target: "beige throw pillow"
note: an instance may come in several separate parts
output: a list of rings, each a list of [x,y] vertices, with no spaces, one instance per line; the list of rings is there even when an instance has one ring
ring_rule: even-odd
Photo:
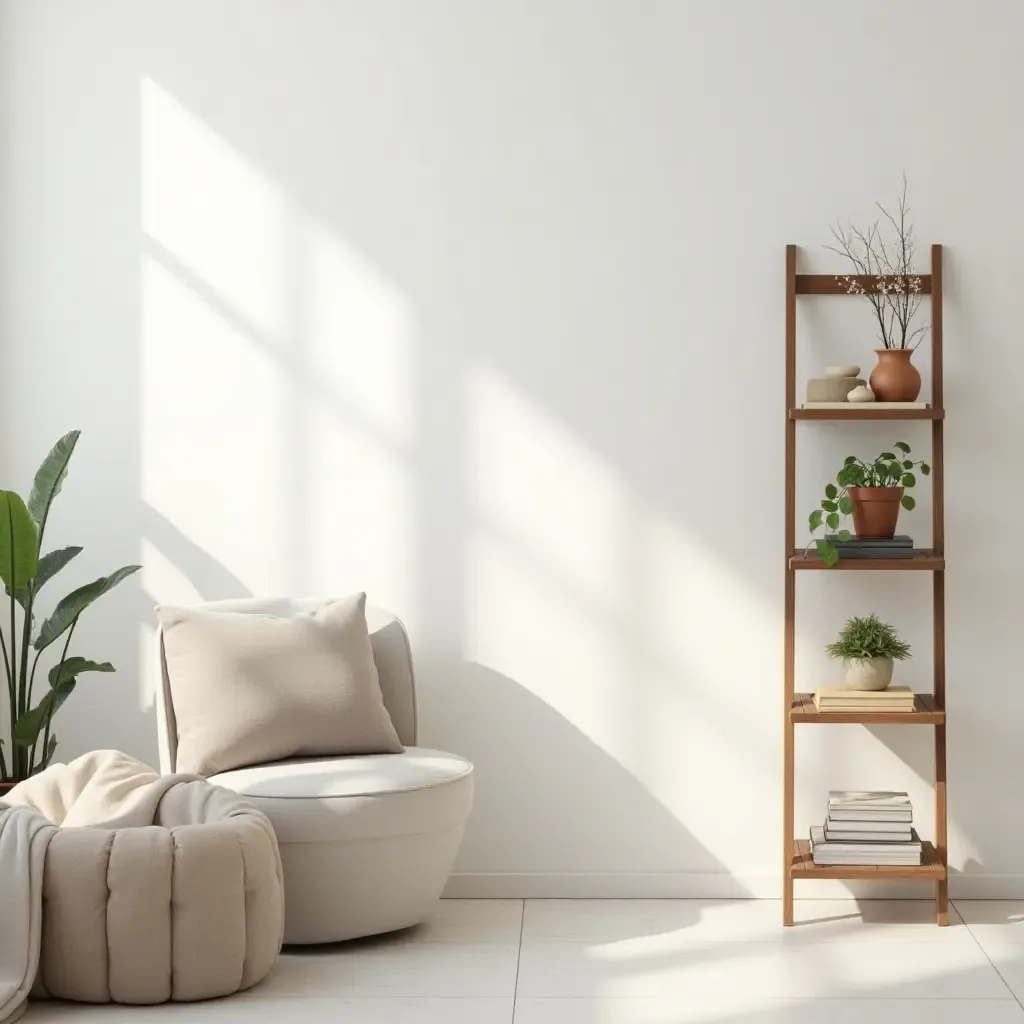
[[[165,606],[156,609],[161,625],[167,675],[177,724],[177,770],[209,776],[226,770],[297,756],[400,753],[403,749],[384,704],[365,617],[365,593],[325,604],[312,613],[286,617],[195,608]]]

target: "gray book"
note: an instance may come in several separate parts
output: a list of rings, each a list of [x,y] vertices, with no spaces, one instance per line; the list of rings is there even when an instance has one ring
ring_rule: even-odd
[[[867,809],[833,807],[828,810],[829,819],[845,824],[853,822],[870,823],[892,822],[897,823],[911,823],[913,818],[912,809],[903,809],[891,810],[875,808]]]
[[[828,815],[825,824],[826,833],[830,836],[832,832],[863,833],[877,833],[890,834],[898,837],[905,836],[909,841],[912,820],[909,814],[903,819],[880,819],[852,820],[839,818],[833,813]]]
[[[921,863],[921,844],[915,832],[911,843],[834,842],[826,840],[824,827],[812,826],[810,830],[811,849],[814,863],[824,865],[856,865],[915,866]]]
[[[865,546],[889,548],[896,547],[913,547],[913,539],[907,535],[897,535],[891,538],[864,538],[852,537],[846,541],[842,541],[834,534],[828,534],[825,539],[836,546],[844,548],[852,548]]]
[[[842,830],[826,824],[825,833],[825,841],[830,844],[837,842],[869,842],[898,844],[911,842],[913,838],[913,831],[910,827],[900,832],[879,831],[875,832]]]

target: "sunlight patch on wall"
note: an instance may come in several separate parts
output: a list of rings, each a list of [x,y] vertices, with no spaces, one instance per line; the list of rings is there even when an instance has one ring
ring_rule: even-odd
[[[418,506],[414,485],[406,463],[393,455],[362,428],[348,423],[324,402],[313,402],[307,412],[308,425],[307,488],[305,506],[296,510],[304,519],[291,527],[305,530],[310,538],[304,587],[309,593],[326,595],[366,590],[373,603],[407,614],[415,597],[414,582],[415,553],[412,546]]]
[[[281,541],[286,525],[280,468],[286,461],[283,427],[287,388],[278,366],[269,354],[254,345],[154,258],[142,258],[142,497],[197,545],[207,551],[255,591],[265,591],[279,577],[285,553]]]
[[[286,194],[257,170],[200,119],[149,78],[143,78],[141,92],[142,231],[188,269],[268,340],[280,339],[290,326],[291,302],[289,267],[295,260],[290,230],[295,212]]]
[[[374,601],[405,610],[412,599],[415,500],[410,459],[415,411],[412,312],[401,292],[371,262],[329,228],[308,218],[295,200],[156,83],[144,78],[141,85],[142,189],[142,496],[203,571],[202,588],[193,581],[194,598],[216,599],[224,587],[258,594],[369,591]],[[152,596],[162,601],[179,585],[159,562],[155,536]]]
[[[468,497],[471,529],[466,548],[465,656],[510,677],[550,705],[596,742],[621,755],[628,746],[629,725],[622,716],[624,667],[628,661],[629,641],[620,628],[625,597],[622,587],[623,531],[626,525],[627,496],[620,478],[593,452],[489,368],[477,368],[467,378]]]
[[[628,496],[620,476],[606,462],[559,423],[490,370],[480,367],[467,377],[467,426],[470,504],[474,514],[501,531],[584,598],[609,610],[618,610],[622,605],[623,533],[628,524]]]
[[[619,711],[622,685],[620,636],[611,630],[572,594],[552,584],[550,576],[530,565],[515,549],[479,529],[467,545],[465,657],[503,674],[536,695],[589,737],[615,746],[623,724]]]
[[[367,260],[321,225],[309,224],[304,233],[305,282],[302,291],[305,344],[310,354],[310,370],[316,382],[338,398],[344,409],[393,443],[408,445],[413,441],[416,397],[414,392],[411,309],[401,293]]]
[[[202,596],[181,570],[148,538],[143,537],[141,547],[141,562],[143,567],[140,574],[143,593],[161,604],[176,604],[189,605],[202,601]],[[156,688],[160,683],[156,640],[157,632],[154,623],[142,622],[139,634],[139,663],[142,667],[139,680],[138,698],[140,710],[146,710],[154,705]]]
[[[142,569],[140,574],[143,591],[150,595],[160,595],[161,603],[184,605],[193,604],[202,600],[203,596],[182,570],[155,544],[145,536],[142,540]]]

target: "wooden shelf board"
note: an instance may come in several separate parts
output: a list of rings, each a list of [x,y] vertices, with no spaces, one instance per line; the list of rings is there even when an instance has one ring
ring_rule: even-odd
[[[790,876],[795,879],[917,879],[925,881],[942,881],[946,879],[946,870],[934,846],[928,841],[923,842],[922,863],[918,866],[870,865],[814,865],[809,840],[796,840],[794,853],[790,868]]]
[[[814,554],[799,551],[792,554],[789,561],[790,569],[797,570],[841,571],[942,571],[945,567],[944,559],[928,549],[915,549],[913,556],[909,558],[887,559],[857,559],[851,558],[841,559],[836,565],[829,568]]]
[[[871,291],[877,291],[878,279],[875,275],[799,274],[795,274],[796,294],[815,295],[850,295],[847,277]],[[929,295],[932,291],[932,276],[928,274],[915,274],[910,276],[920,280],[921,286],[920,294]],[[891,283],[898,279],[892,276],[887,276],[882,279],[887,283]]]
[[[858,724],[939,725],[945,723],[945,711],[936,706],[935,698],[930,694],[916,694],[914,711],[819,711],[815,706],[813,693],[795,693],[789,713],[791,721],[797,724]]]
[[[942,420],[946,417],[943,409],[928,408],[908,409],[904,408],[886,409],[884,403],[867,403],[858,406],[852,403],[850,409],[793,408],[789,410],[789,419],[799,421],[887,421],[908,420],[927,421]]]

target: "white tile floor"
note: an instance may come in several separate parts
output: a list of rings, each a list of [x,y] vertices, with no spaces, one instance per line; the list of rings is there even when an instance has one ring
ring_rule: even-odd
[[[781,929],[779,903],[767,901],[507,901],[445,901],[427,926],[398,936],[284,954],[271,978],[251,992],[222,1001],[141,1009],[33,1003],[25,1024],[130,1024],[165,1021],[169,1024],[269,1024],[275,1022],[382,1024],[859,1024],[1024,1024],[1024,902],[957,902],[949,929],[933,925],[933,903],[917,902],[800,901],[795,929]]]

